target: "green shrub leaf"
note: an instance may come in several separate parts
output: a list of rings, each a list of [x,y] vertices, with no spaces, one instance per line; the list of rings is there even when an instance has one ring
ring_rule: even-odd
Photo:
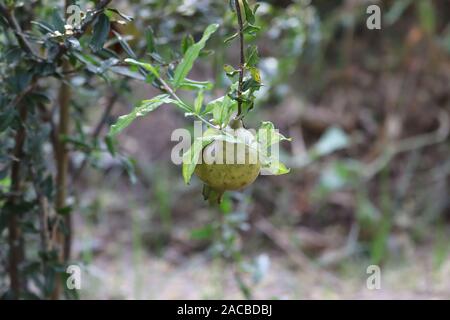
[[[126,115],[120,116],[115,124],[111,126],[109,134],[110,136],[114,136],[127,127],[138,117],[141,117],[154,110],[161,105],[165,103],[172,103],[173,101],[167,94],[163,94],[155,97],[151,99],[142,101],[136,106],[132,112]]]
[[[200,41],[190,46],[187,50],[180,64],[176,68],[173,81],[173,85],[175,89],[179,88],[183,81],[191,70],[193,65],[195,61],[199,55],[201,50],[205,47],[206,42],[210,37],[218,28],[219,24],[211,24],[206,28],[202,37]]]
[[[90,48],[95,52],[97,52],[102,49],[104,44],[108,37],[110,29],[110,23],[109,18],[104,14],[100,14],[102,15],[99,15],[98,19],[94,27],[94,32],[90,42]]]

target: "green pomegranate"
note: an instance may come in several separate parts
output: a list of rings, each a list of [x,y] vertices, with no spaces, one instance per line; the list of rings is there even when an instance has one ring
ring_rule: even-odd
[[[220,202],[222,194],[226,191],[231,190],[239,190],[253,183],[259,174],[261,166],[258,156],[257,142],[253,133],[245,128],[239,127],[235,129],[228,127],[224,130],[230,135],[236,137],[238,141],[233,142],[221,140],[215,140],[202,150],[202,161],[196,166],[195,173],[206,185],[203,195],[211,200]],[[217,130],[209,129],[204,135],[215,135],[219,134]]]

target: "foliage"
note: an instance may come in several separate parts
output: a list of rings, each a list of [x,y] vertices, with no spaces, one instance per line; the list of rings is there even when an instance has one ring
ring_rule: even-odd
[[[383,2],[383,27],[390,31],[379,37],[365,30],[365,3],[348,5],[323,1],[242,1],[242,27],[245,43],[243,65],[234,65],[240,43],[235,1],[128,1],[124,7],[120,1],[73,1],[81,7],[81,26],[69,21],[62,1],[0,1],[0,228],[0,294],[2,298],[45,299],[62,297],[60,290],[67,277],[66,265],[79,262],[70,253],[73,217],[85,215],[94,221],[97,217],[86,213],[79,197],[84,169],[89,166],[106,174],[111,163],[118,172],[128,175],[137,197],[140,188],[148,199],[145,182],[156,189],[146,206],[158,212],[164,231],[151,234],[161,244],[171,231],[174,200],[181,194],[190,201],[191,192],[200,190],[194,180],[191,187],[175,185],[189,182],[202,148],[215,139],[233,139],[222,131],[237,117],[254,126],[262,118],[271,118],[287,132],[296,134],[290,150],[304,150],[290,155],[281,150],[283,163],[266,161],[265,166],[273,174],[293,173],[277,180],[266,179],[245,193],[228,193],[207,223],[192,232],[192,240],[210,244],[211,254],[231,263],[239,286],[246,297],[252,297],[251,285],[241,275],[250,273],[256,284],[267,269],[270,260],[263,253],[252,261],[243,251],[251,213],[253,222],[271,212],[274,223],[294,228],[300,224],[326,229],[337,224],[350,234],[348,243],[358,242],[355,251],[375,263],[385,262],[395,233],[408,234],[413,242],[429,239],[428,225],[439,225],[439,234],[445,234],[444,214],[448,208],[448,136],[445,132],[446,112],[438,113],[436,108],[447,104],[446,77],[437,70],[450,51],[450,30],[442,1],[418,1],[404,0]],[[157,168],[147,178],[141,164],[127,154],[118,140],[123,130],[167,103],[173,105],[186,117],[202,121],[205,126],[218,129],[221,135],[197,138],[186,153],[181,175],[169,181]],[[410,106],[425,106],[427,116],[435,114],[427,126],[410,128],[407,120],[399,137],[389,137],[391,111],[379,98],[392,88],[376,91],[373,79],[366,84],[368,78],[390,79],[399,73],[404,93],[419,92],[420,97],[414,101],[405,93],[393,102],[396,114],[409,113]],[[258,137],[263,151],[287,139],[278,133],[271,122],[263,121],[260,126],[269,129],[269,135]],[[151,86],[155,95],[138,102],[131,89],[138,82]],[[444,263],[448,247],[443,236],[434,251],[436,267]],[[213,70],[214,79],[193,79],[193,69],[206,65]],[[316,108],[334,114],[330,122],[319,112],[312,121],[304,114]],[[116,119],[112,110],[118,100],[130,110]],[[65,290],[65,298],[77,298],[75,291]],[[133,248],[141,248],[140,238],[133,237]],[[133,231],[142,228],[133,215]],[[94,211],[101,201],[97,197],[89,210]],[[93,260],[89,253],[83,253],[84,263]],[[358,108],[349,108],[355,99]],[[358,91],[366,97],[358,100]],[[342,112],[345,121],[338,120]]]

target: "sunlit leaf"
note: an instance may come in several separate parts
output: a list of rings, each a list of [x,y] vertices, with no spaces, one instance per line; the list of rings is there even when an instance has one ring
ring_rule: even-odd
[[[210,111],[213,113],[213,117],[216,123],[222,126],[226,124],[230,118],[233,112],[236,108],[237,103],[233,100],[227,95],[225,95],[208,103],[204,111]]]
[[[247,49],[246,60],[246,65],[251,67],[255,67],[258,64],[259,60],[259,55],[257,47],[254,44]]]
[[[250,67],[249,70],[251,74],[253,79],[259,84],[261,84],[261,78],[259,69],[255,67]]]
[[[235,33],[228,37],[224,40],[224,43],[228,43],[235,39],[239,34],[240,33],[235,32],[237,33]]]
[[[238,71],[240,70],[233,69],[235,68],[230,65],[226,64],[225,66],[224,64],[224,70],[228,77],[233,77],[240,72]]]
[[[200,112],[202,105],[204,97],[204,95],[203,90],[201,90],[199,91],[194,103],[194,109],[197,114]]]
[[[191,34],[189,34],[183,37],[181,45],[182,53],[185,54],[188,49],[196,42]]]
[[[134,18],[119,11],[118,9],[114,8],[107,8],[107,10],[115,13],[121,17],[125,20],[129,22],[133,21],[134,19]]]
[[[146,63],[142,62],[129,58],[128,58],[124,60],[124,61],[132,65],[134,65],[142,67],[146,70],[149,71],[155,76],[159,78],[160,77],[159,72],[154,66],[149,63]]]
[[[242,1],[244,8],[245,16],[247,21],[252,24],[255,22],[254,12],[251,9],[247,1],[248,0],[242,0]]]
[[[290,169],[286,167],[283,163],[277,160],[274,160],[270,161],[270,160],[264,165],[263,166],[263,170],[265,175],[281,175],[286,174],[290,172]]]
[[[258,26],[253,25],[249,23],[247,23],[244,28],[243,31],[243,33],[248,35],[255,36],[256,34],[261,28]]]
[[[271,122],[267,121],[263,121],[257,133],[257,139],[260,146],[260,148],[264,148],[266,149],[272,145],[280,142],[286,140],[291,142],[291,138],[287,138],[278,131]]]
[[[167,94],[163,94],[157,96],[152,99],[146,100],[141,101],[138,106],[136,106],[132,112],[126,115],[120,116],[114,125],[111,126],[109,133],[110,136],[114,136],[127,127],[138,117],[141,117],[154,110],[161,105],[165,103],[172,103],[173,101]]]
[[[213,83],[212,83],[208,81],[198,81],[185,78],[182,83],[181,82],[180,88],[186,90],[211,90],[213,87]]]
[[[175,70],[174,78],[173,81],[173,85],[175,89],[180,87],[181,84],[188,74],[192,68],[195,61],[199,55],[200,51],[205,47],[207,41],[214,32],[218,29],[219,25],[217,24],[211,24],[206,28],[200,41],[196,43],[189,47],[184,56],[182,60]]]

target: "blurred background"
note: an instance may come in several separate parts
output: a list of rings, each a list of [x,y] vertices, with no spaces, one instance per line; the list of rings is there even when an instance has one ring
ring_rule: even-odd
[[[293,141],[282,144],[282,159],[292,171],[284,176],[260,176],[252,186],[242,192],[228,192],[219,208],[211,208],[201,197],[201,182],[194,176],[189,186],[184,185],[180,167],[171,163],[172,130],[192,126],[192,121],[171,106],[164,106],[136,121],[119,136],[120,147],[126,156],[118,160],[103,152],[73,154],[74,164],[86,161],[85,169],[74,176],[70,201],[75,205],[72,259],[84,267],[81,299],[244,299],[382,299],[450,298],[450,189],[450,2],[446,0],[400,0],[367,1],[283,0],[279,1],[260,1],[256,24],[262,28],[251,42],[258,45],[263,84],[255,107],[246,118],[247,127],[258,127],[261,121],[269,120]],[[222,40],[234,32],[236,25],[227,1],[161,0],[117,1],[114,5],[135,20],[124,25],[114,24],[114,31],[124,35],[133,49],[145,47],[144,29],[151,25],[161,55],[170,55],[188,33],[198,40],[207,25],[215,22],[221,24],[189,76],[195,80],[213,80],[216,84],[207,99],[221,96],[228,85],[223,64],[239,65],[237,42],[226,46]],[[141,81],[130,80],[119,82],[123,90],[98,79],[78,76],[71,81],[80,85],[74,103],[90,111],[84,125],[93,129],[105,106],[113,106],[107,121],[112,123],[141,100],[151,98],[160,92]],[[368,30],[366,9],[371,3],[381,7],[381,30]],[[366,284],[370,264],[381,268],[381,290],[369,290]],[[107,134],[106,126],[98,136]],[[110,43],[120,53],[121,47]]]
[[[195,177],[189,186],[184,186],[180,167],[170,163],[171,134],[174,129],[191,124],[174,107],[162,108],[133,124],[120,138],[121,144],[135,161],[134,185],[124,172],[106,161],[107,171],[88,169],[76,182],[80,214],[76,216],[75,250],[84,263],[92,279],[81,298],[133,298],[140,299],[191,298],[242,298],[248,296],[267,299],[368,298],[450,298],[449,188],[450,176],[449,113],[450,97],[450,4],[447,0],[347,1],[261,1],[256,24],[263,26],[255,41],[259,47],[263,84],[256,107],[247,118],[247,126],[256,127],[261,120],[270,120],[294,141],[283,145],[282,156],[292,173],[279,177],[260,176],[255,184],[242,193],[228,193],[219,210],[210,209],[201,196],[201,183]],[[208,23],[219,22],[221,35],[231,34],[234,26],[227,4],[216,1],[154,1],[124,1],[122,11],[136,18],[130,26],[136,42],[144,36],[140,32],[148,23],[154,29],[158,43],[179,42],[176,36],[186,32],[198,37]],[[217,35],[207,45],[215,53],[196,64],[191,78],[217,81],[217,93],[225,83],[223,63],[238,65],[238,47],[224,45]],[[115,116],[125,113],[135,101],[158,94],[140,83],[132,84],[130,95],[116,99]],[[366,26],[368,4],[379,4],[382,15],[382,30],[369,30]],[[381,290],[367,290],[367,267],[373,264],[381,267]]]

